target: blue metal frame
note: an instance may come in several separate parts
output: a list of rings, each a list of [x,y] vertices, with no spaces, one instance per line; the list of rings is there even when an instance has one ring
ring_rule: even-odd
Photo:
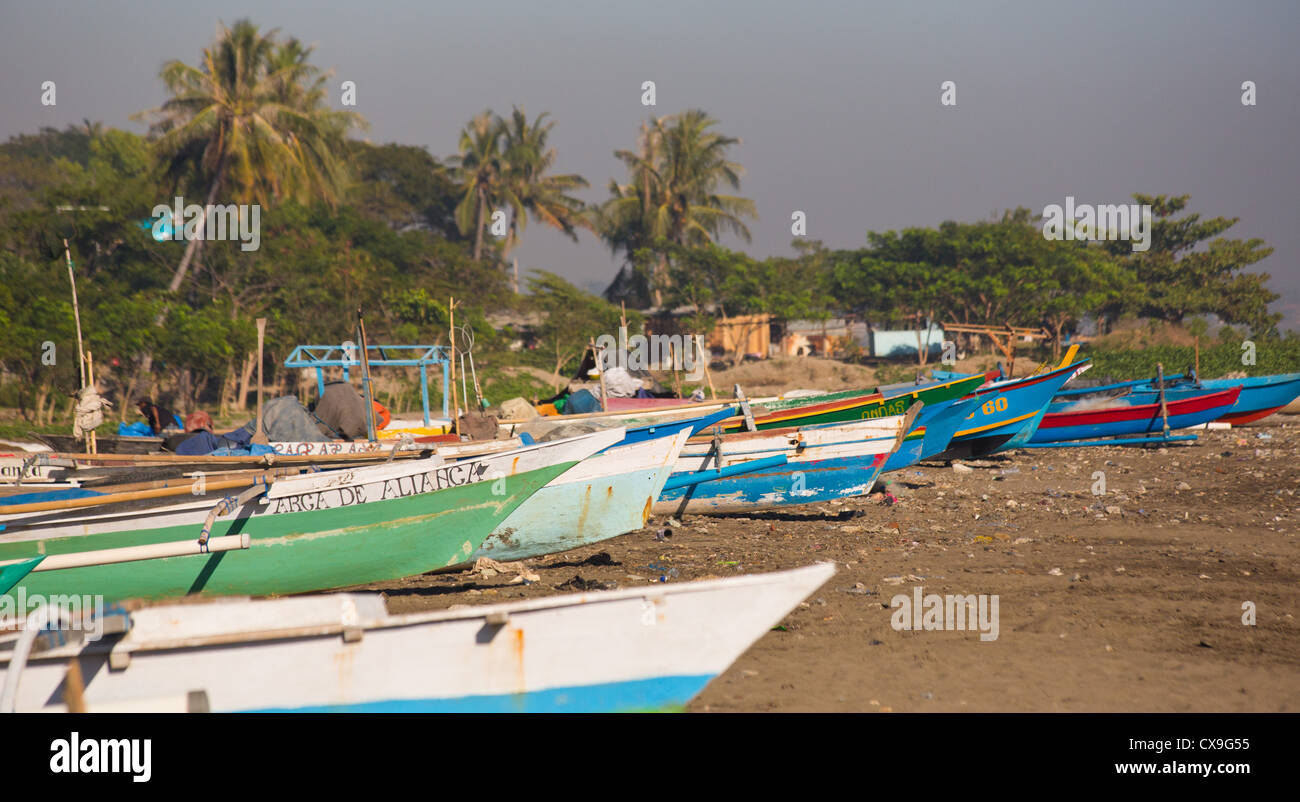
[[[431,366],[442,364],[442,414],[445,419],[449,417],[450,380],[449,376],[450,350],[448,346],[408,345],[369,345],[367,349],[369,366],[402,367],[419,367],[424,426],[430,426],[430,416],[427,368]],[[298,345],[285,360],[284,366],[288,368],[314,368],[317,374],[318,392],[323,394],[324,386],[323,371],[325,367],[342,367],[345,381],[349,378],[349,369],[353,366],[360,366],[359,347],[354,345],[346,348],[342,345]],[[410,356],[395,358],[387,356],[391,352],[406,353]],[[369,355],[378,353],[378,358]]]

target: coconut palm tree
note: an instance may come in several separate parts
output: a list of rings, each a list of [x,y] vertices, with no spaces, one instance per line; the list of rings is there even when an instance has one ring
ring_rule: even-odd
[[[576,228],[592,226],[585,213],[583,202],[570,194],[573,190],[588,186],[586,179],[576,174],[550,174],[556,158],[556,150],[548,145],[548,136],[556,122],[546,120],[550,113],[543,112],[530,124],[523,109],[515,107],[509,120],[501,120],[506,174],[504,179],[527,212],[543,223],[563,232],[573,240],[577,240]],[[518,242],[519,235],[526,226],[527,216],[512,213],[509,232],[503,249],[508,253]]]
[[[715,132],[717,121],[700,110],[691,110],[650,121],[642,126],[636,151],[615,151],[615,155],[627,166],[631,178],[627,184],[611,183],[611,196],[596,217],[600,231],[613,250],[623,250],[630,262],[635,249],[649,247],[658,239],[679,245],[699,245],[715,241],[722,233],[731,232],[748,241],[751,234],[743,219],[757,217],[753,200],[718,191],[723,188],[738,189],[744,168],[727,158],[727,150],[741,140]],[[667,278],[667,259],[661,254],[653,275],[655,304],[662,304],[661,285]]]
[[[544,112],[530,123],[523,108],[515,107],[508,121],[487,110],[478,115],[463,129],[458,146],[461,153],[454,159],[463,188],[462,199],[455,212],[458,224],[467,237],[472,230],[475,236],[474,259],[482,257],[485,228],[494,210],[504,206],[508,209],[509,221],[502,250],[507,253],[517,245],[529,215],[575,239],[577,228],[591,226],[584,212],[584,204],[569,193],[589,184],[577,174],[550,174],[557,152],[548,143],[549,134],[555,123],[546,119],[550,115]]]
[[[506,179],[508,168],[503,151],[503,122],[488,109],[474,117],[462,131],[458,143],[459,155],[452,158],[462,185],[463,197],[455,212],[457,224],[465,236],[474,231],[473,259],[478,260],[482,257],[485,227],[492,210],[504,202],[511,207],[511,213],[517,216],[524,214],[523,202],[515,195]]]
[[[161,107],[136,115],[152,119],[151,134],[156,137],[154,146],[174,187],[192,180],[207,186],[206,205],[214,204],[220,191],[239,203],[269,203],[282,198],[336,200],[344,177],[340,156],[348,129],[366,125],[357,113],[335,111],[326,107],[324,84],[328,76],[306,61],[312,52],[295,40],[277,41],[277,29],[264,33],[248,20],[239,20],[231,29],[220,25],[216,42],[205,50],[198,67],[174,60],[164,65],[160,74],[171,96]],[[168,288],[178,290],[202,242],[202,237],[190,240]]]

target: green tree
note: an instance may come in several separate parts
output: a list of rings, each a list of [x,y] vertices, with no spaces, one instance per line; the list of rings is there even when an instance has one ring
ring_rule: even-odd
[[[536,333],[553,357],[553,371],[558,377],[570,362],[582,356],[590,341],[602,334],[612,334],[618,331],[620,320],[620,308],[598,297],[579,289],[555,274],[544,271],[534,271],[535,276],[528,279],[532,305],[545,316]]]
[[[728,150],[741,141],[714,131],[718,121],[700,110],[693,109],[671,116],[652,120],[642,128],[637,151],[616,150],[615,155],[629,170],[628,184],[610,183],[611,197],[596,215],[598,231],[615,252],[622,250],[628,256],[660,240],[673,245],[700,245],[715,241],[720,234],[730,231],[748,242],[751,234],[743,219],[757,217],[753,200],[719,191],[726,188],[738,191],[744,168],[728,158]],[[661,255],[652,268],[649,282],[655,305],[663,304],[663,290],[669,270],[667,255]]]
[[[353,166],[353,180],[347,195],[348,201],[373,219],[378,220],[399,232],[418,230],[427,231],[441,238],[459,241],[464,241],[455,220],[455,209],[461,198],[452,170],[442,164],[423,148],[397,144],[375,145],[358,141],[350,141],[348,158]]]
[[[173,186],[199,181],[207,187],[206,205],[214,204],[220,190],[239,203],[270,203],[283,197],[336,201],[346,175],[341,157],[348,130],[365,124],[359,114],[331,110],[324,103],[326,75],[307,61],[311,51],[292,39],[280,43],[275,29],[264,34],[249,20],[240,20],[231,28],[221,27],[216,43],[205,49],[198,67],[174,59],[162,67],[161,76],[171,97],[160,107],[137,115],[153,119],[150,132],[156,137],[155,149]],[[179,289],[203,238],[190,239],[168,287],[173,292]]]
[[[1131,283],[1131,277],[1112,255],[1103,249],[1084,242],[1044,241],[1041,264],[1046,268],[1047,277],[1034,301],[1041,314],[1042,325],[1052,334],[1053,357],[1059,359],[1064,335],[1075,328],[1081,319],[1102,309],[1124,294]]]
[[[1215,217],[1203,221],[1198,213],[1184,213],[1190,196],[1133,195],[1138,204],[1151,206],[1153,216],[1149,250],[1133,252],[1131,241],[1110,241],[1104,246],[1124,262],[1141,283],[1141,291],[1124,299],[1112,309],[1179,324],[1188,315],[1215,314],[1226,323],[1246,325],[1256,336],[1275,334],[1280,315],[1268,313],[1268,305],[1280,297],[1265,286],[1270,275],[1244,272],[1247,268],[1273,253],[1261,238],[1229,239],[1218,236],[1236,224],[1240,218]]]
[[[488,110],[477,115],[462,131],[458,143],[459,155],[454,158],[462,188],[462,199],[456,210],[456,219],[462,232],[467,235],[472,231],[474,235],[473,257],[476,261],[482,258],[485,228],[492,210],[502,204],[508,205],[515,216],[526,214],[523,203],[507,179],[508,166],[502,149],[503,127],[501,120]]]
[[[925,365],[928,360],[928,352],[920,333],[924,323],[941,323],[940,316],[944,310],[945,284],[951,269],[936,265],[925,257],[932,246],[927,241],[935,236],[934,232],[921,229],[909,229],[902,232],[868,233],[870,248],[837,254],[831,269],[832,294],[849,308],[864,310],[869,319],[898,321],[917,329],[918,364]]]
[[[548,144],[549,135],[556,122],[546,120],[548,113],[543,112],[530,124],[523,108],[515,107],[509,119],[501,121],[506,170],[505,180],[524,209],[536,219],[577,241],[576,228],[591,227],[582,202],[570,194],[573,190],[588,186],[588,182],[578,174],[552,174],[556,156],[556,150]],[[507,253],[516,246],[520,234],[526,226],[527,218],[512,207],[509,229],[503,250]]]
[[[766,325],[764,316],[785,320],[818,316],[823,313],[829,300],[816,273],[820,265],[796,259],[775,258],[759,261],[743,253],[711,244],[696,246],[661,244],[658,248],[640,252],[642,260],[666,257],[669,268],[661,291],[669,306],[688,306],[694,311],[688,322],[695,333],[708,332],[716,319],[733,330],[735,346],[730,356],[733,366],[743,360],[745,343],[758,326]],[[749,323],[741,324],[735,320],[739,317],[750,317]]]

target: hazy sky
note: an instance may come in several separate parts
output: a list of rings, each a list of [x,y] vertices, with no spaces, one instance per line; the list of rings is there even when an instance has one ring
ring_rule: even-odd
[[[195,63],[220,21],[247,17],[316,45],[315,63],[358,85],[358,109],[373,125],[366,138],[427,146],[438,157],[452,153],[460,126],[484,107],[504,113],[514,104],[553,113],[560,170],[588,177],[587,201],[603,200],[609,180],[624,176],[611,151],[633,145],[640,120],[699,106],[721,120],[721,131],[744,140],[733,156],[747,168],[741,192],[757,202],[751,254],[790,253],[790,212],[806,211],[809,236],[835,247],[859,247],[867,231],[988,218],[1016,205],[1040,211],[1048,203],[1122,203],[1134,192],[1190,194],[1193,212],[1242,218],[1229,236],[1263,238],[1276,252],[1255,269],[1269,272],[1289,327],[1300,329],[1300,232],[1293,200],[1300,185],[1300,4],[1289,2],[877,2],[648,1],[443,3],[418,0],[359,2],[0,1],[0,137],[89,119],[142,132],[127,116],[164,100],[158,69],[172,57]],[[518,251],[521,267],[551,269],[586,287],[602,288],[617,267],[605,247],[587,234],[576,244],[532,222]],[[40,105],[40,85],[48,79],[57,83],[57,107]],[[1242,106],[1240,86],[1247,79],[1257,84],[1258,106]],[[940,105],[941,82],[956,81],[957,106]],[[641,83],[656,81],[657,107],[641,106]]]

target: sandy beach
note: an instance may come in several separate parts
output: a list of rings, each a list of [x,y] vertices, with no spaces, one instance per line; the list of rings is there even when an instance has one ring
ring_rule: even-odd
[[[1276,416],[1248,428],[1202,432],[1197,443],[1156,448],[1034,449],[970,462],[967,470],[932,462],[887,476],[893,503],[881,496],[762,515],[708,518],[688,515],[677,526],[655,518],[646,528],[588,548],[531,561],[525,567],[538,581],[519,581],[519,572],[432,574],[366,587],[384,591],[390,610],[402,612],[610,587],[625,587],[767,571],[833,559],[838,574],[748,651],[687,708],[694,712],[815,711],[1223,711],[1296,712],[1300,706],[1300,543],[1300,419]],[[998,638],[982,640],[978,631],[898,631],[891,624],[894,596],[912,596],[918,586],[924,594],[980,594],[999,597]],[[1244,602],[1253,602],[1254,625],[1243,624]]]

